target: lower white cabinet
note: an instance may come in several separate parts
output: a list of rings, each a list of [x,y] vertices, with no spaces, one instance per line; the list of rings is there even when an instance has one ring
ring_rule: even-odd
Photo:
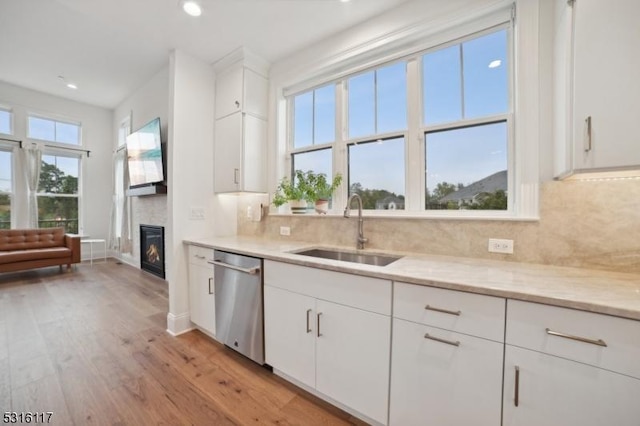
[[[189,288],[190,318],[191,322],[195,324],[210,335],[215,336],[215,308],[214,281],[213,283],[214,271],[213,266],[207,263],[206,261],[213,258],[213,250],[190,246],[189,249]]]
[[[640,422],[640,380],[624,375],[581,363],[530,350],[507,345],[505,355],[505,378],[503,420],[503,426],[538,426],[542,425],[581,426],[638,426]]]
[[[385,297],[387,313],[391,308],[391,282],[316,269],[265,261],[264,311],[265,315],[265,359],[274,369],[303,384],[334,401],[380,424],[387,424],[391,328],[391,317],[385,313],[367,311],[362,306],[383,306]],[[362,305],[354,307],[347,304]]]
[[[460,426],[470,425],[483,426],[500,426],[502,394],[503,343],[488,340],[394,318],[393,323],[393,338],[390,410],[390,425],[404,426],[417,425]]]

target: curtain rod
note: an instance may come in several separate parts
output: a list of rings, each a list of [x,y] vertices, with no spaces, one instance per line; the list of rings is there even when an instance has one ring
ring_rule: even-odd
[[[0,140],[10,142],[16,143],[20,144],[20,147],[22,147],[22,141],[20,140],[9,139],[0,137]]]
[[[53,148],[57,149],[73,151],[78,152],[82,152],[86,153],[87,157],[90,157],[90,150],[86,150],[75,148],[61,146],[44,144],[45,147]],[[21,140],[17,140],[5,138],[0,137],[0,140],[9,142],[18,143],[20,146],[20,148],[23,148],[23,141]]]

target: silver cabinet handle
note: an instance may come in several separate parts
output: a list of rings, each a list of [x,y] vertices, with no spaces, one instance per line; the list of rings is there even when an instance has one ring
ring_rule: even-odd
[[[514,403],[515,407],[519,407],[519,387],[520,375],[520,371],[518,366],[515,366],[515,386],[514,399]]]
[[[549,335],[560,337],[573,340],[604,347],[607,347],[607,344],[601,339],[591,339],[578,336],[571,335],[560,332],[553,331],[546,327],[546,333]]]
[[[458,316],[462,315],[460,310],[456,311],[449,310],[433,307],[429,305],[425,305],[425,310],[428,310],[442,313]]]
[[[323,313],[318,313],[317,316],[317,337],[321,337],[322,335],[320,331],[320,321],[322,314]]]
[[[197,254],[193,256],[199,259],[205,259],[205,256],[197,255]]]
[[[306,332],[308,333],[312,332],[311,328],[310,327],[310,314],[312,311],[312,309],[308,309],[306,312]]]
[[[208,280],[208,290],[210,295],[213,294],[212,288],[211,286],[213,278],[211,276]]]
[[[584,152],[590,152],[592,149],[592,118],[593,117],[589,116],[585,119],[586,131],[586,135]]]
[[[234,103],[237,109],[238,108],[240,107],[240,102],[236,100]]]
[[[234,270],[252,275],[257,275],[260,271],[260,267],[248,268],[244,268],[233,265],[219,261],[220,260],[214,260],[212,261],[206,261],[210,264]]]
[[[458,347],[459,345],[460,347],[460,342],[458,341],[452,341],[432,336],[427,333],[425,333],[424,338],[427,339]]]
[[[239,182],[239,170],[240,169],[236,168],[234,170],[234,184],[238,184]]]

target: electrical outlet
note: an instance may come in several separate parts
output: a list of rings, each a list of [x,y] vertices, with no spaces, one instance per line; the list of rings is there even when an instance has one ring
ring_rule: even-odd
[[[514,246],[514,241],[507,239],[489,239],[488,246],[488,251],[494,253],[513,254]]]
[[[201,207],[191,207],[190,210],[189,219],[192,220],[204,220],[205,218],[205,209]]]
[[[285,236],[290,236],[290,227],[282,226],[280,228],[280,235]]]
[[[247,205],[246,215],[247,219],[252,220],[253,216],[252,207],[250,204],[248,207]]]

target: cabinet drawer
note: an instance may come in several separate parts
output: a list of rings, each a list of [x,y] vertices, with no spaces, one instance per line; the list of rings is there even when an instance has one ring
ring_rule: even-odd
[[[635,377],[640,379],[640,321],[626,319],[571,309],[513,300],[508,300],[507,308],[506,343],[513,345],[573,360]]]
[[[391,281],[361,276],[290,264],[265,260],[264,265],[264,284],[317,298],[386,315],[391,315]]]
[[[394,299],[393,316],[399,318],[452,331],[504,342],[505,299],[457,291],[397,282],[394,285]]]
[[[213,266],[206,262],[209,260],[213,260],[213,249],[206,248],[192,245],[189,245],[188,254],[190,264],[210,267],[213,268]]]

